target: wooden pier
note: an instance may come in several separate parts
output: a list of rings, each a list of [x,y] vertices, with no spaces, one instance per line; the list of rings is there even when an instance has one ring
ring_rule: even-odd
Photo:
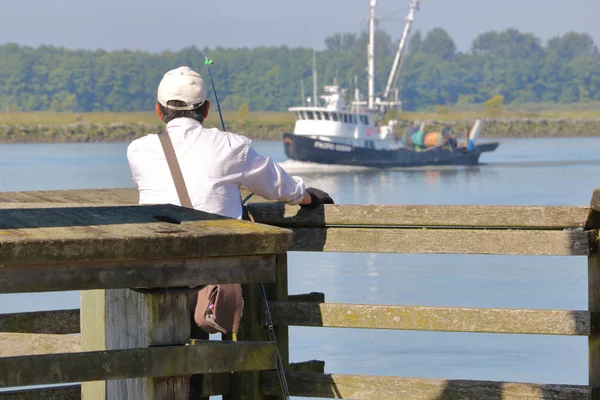
[[[600,306],[600,260],[597,235],[600,228],[600,190],[594,191],[590,207],[476,206],[391,206],[333,205],[307,210],[254,198],[248,207],[253,222],[239,221],[169,205],[137,206],[137,192],[132,189],[98,189],[92,190],[0,193],[0,293],[15,293],[81,290],[82,309],[0,314],[0,388],[16,388],[0,393],[0,399],[188,399],[190,375],[204,374],[203,396],[223,394],[225,400],[267,400],[281,397],[275,366],[275,344],[268,341],[258,295],[258,282],[268,283],[269,302],[278,337],[277,341],[293,396],[375,400],[415,399],[440,400],[463,399],[483,400],[528,399],[600,399],[600,331],[596,320]],[[286,251],[575,256],[588,257],[588,310],[487,309],[326,303],[324,293],[288,295]],[[587,336],[589,343],[589,385],[569,385],[326,374],[322,360],[289,364],[288,326]],[[245,308],[238,341],[191,340],[187,288],[216,283],[243,283]],[[130,288],[164,288],[153,294],[144,294]],[[28,389],[20,386],[63,384],[63,386]]]

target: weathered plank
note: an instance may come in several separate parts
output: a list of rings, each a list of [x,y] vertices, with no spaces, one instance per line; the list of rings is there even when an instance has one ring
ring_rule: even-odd
[[[6,333],[0,333],[0,357],[9,357],[27,355],[62,353],[82,352],[81,337],[77,336],[53,334]]]
[[[81,392],[80,385],[67,385],[69,386],[64,386],[48,388],[34,389],[29,389],[10,391],[6,391],[0,392],[0,400],[81,400]]]
[[[113,188],[111,189],[89,189],[67,190],[39,191],[9,192],[0,192],[0,202],[49,203],[100,203],[138,204],[138,191],[134,188]]]
[[[592,321],[593,326],[596,330],[588,339],[588,362],[589,386],[600,387],[600,330],[598,330],[600,323],[598,317],[600,310],[600,252],[598,252],[598,245],[595,245],[595,252],[588,257],[588,309],[594,317]]]
[[[86,341],[86,350],[111,350],[163,346],[184,345],[190,341],[190,317],[188,294],[148,295],[129,290],[117,289],[115,290],[104,290],[104,298],[98,296],[96,300],[104,303],[105,315],[98,315],[95,326],[88,320],[89,324],[82,325],[82,334],[86,334],[89,329],[105,330],[104,342],[87,348],[91,341]],[[106,399],[129,398],[136,398],[152,400],[164,400],[174,398],[186,398],[190,394],[189,376],[176,376],[171,375],[167,377],[112,380],[106,382]],[[99,307],[82,301],[83,315]],[[93,398],[93,396],[84,396],[84,399]],[[105,390],[98,390],[103,394]]]
[[[585,225],[586,229],[600,229],[600,189],[596,189],[593,193],[592,198],[590,202],[590,211]]]
[[[273,255],[260,255],[256,256],[217,257],[188,259],[159,259],[140,261],[132,260],[77,263],[26,265],[10,265],[0,266],[0,293],[40,292],[51,291],[128,288],[137,287],[194,287],[207,284],[250,282],[267,282],[275,280],[275,264]],[[33,275],[37,279],[30,279]]]
[[[197,373],[214,373],[234,371],[266,370],[275,368],[275,344],[260,342],[229,342],[208,341],[191,346],[165,346],[140,349],[116,350],[89,352],[0,358],[0,387],[8,387],[114,379],[189,375]]]
[[[149,206],[117,206],[9,209],[0,209],[0,265],[79,262],[93,260],[137,260],[268,254],[287,252],[292,233],[284,229],[223,217],[170,205],[153,205]]]
[[[289,295],[288,297],[288,301],[293,302],[309,302],[324,303],[325,301],[325,294],[320,292],[312,292],[310,293],[293,295]]]
[[[79,309],[72,309],[70,310],[60,310],[4,314],[0,314],[0,332],[27,333],[64,334],[80,333],[79,318]]]
[[[255,222],[285,227],[362,226],[432,227],[480,227],[543,229],[559,229],[584,227],[589,211],[589,207],[553,206],[498,206],[426,205],[328,205],[318,212],[280,203],[252,203],[248,205],[249,212]]]
[[[592,388],[584,386],[519,383],[483,381],[452,380],[351,375],[309,374],[302,373],[286,373],[292,396],[305,397],[339,398],[369,400],[407,400],[411,399],[426,400],[520,400],[524,399],[563,400],[592,400]],[[281,394],[276,373],[263,371],[261,389],[263,393],[276,395]]]
[[[510,309],[457,308],[439,307],[397,306],[323,303],[270,302],[273,320],[275,324],[298,326],[315,326],[349,328],[382,329],[433,331],[466,332],[532,334],[565,335],[590,335],[591,330],[590,313],[586,311]]]
[[[292,228],[294,235],[289,251],[389,253],[438,254],[487,254],[510,255],[588,255],[590,250],[590,241],[595,235],[593,231],[570,230],[566,231],[504,230],[433,229],[355,228]]]

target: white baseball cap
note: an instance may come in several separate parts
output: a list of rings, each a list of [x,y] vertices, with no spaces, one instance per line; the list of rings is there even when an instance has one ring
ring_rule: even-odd
[[[186,66],[181,67],[168,71],[163,77],[158,87],[157,95],[157,99],[160,104],[165,107],[172,110],[192,110],[198,108],[206,101],[207,95],[207,89],[201,76],[196,72]],[[188,106],[175,106],[166,104],[172,100],[184,101]]]

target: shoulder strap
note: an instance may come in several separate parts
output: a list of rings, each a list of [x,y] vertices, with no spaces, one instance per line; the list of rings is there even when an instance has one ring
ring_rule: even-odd
[[[158,135],[174,182],[181,206],[189,208],[193,208],[182,174],[174,149],[172,142],[167,132],[166,131]]]

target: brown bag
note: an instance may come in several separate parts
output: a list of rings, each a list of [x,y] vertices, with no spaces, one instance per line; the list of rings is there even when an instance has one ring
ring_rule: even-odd
[[[218,333],[229,334],[238,332],[239,324],[242,315],[243,305],[242,289],[240,284],[225,284],[221,285],[209,285],[199,291],[194,314],[194,320],[199,327],[206,332],[211,333]]]
[[[204,331],[210,333],[237,334],[243,310],[243,302],[242,289],[240,284],[224,284],[222,285],[209,285],[205,287],[198,292],[193,313],[195,323]],[[180,202],[183,207],[193,208],[176,156],[171,140],[167,132],[164,132],[158,135],[165,154],[166,159],[169,166]]]

